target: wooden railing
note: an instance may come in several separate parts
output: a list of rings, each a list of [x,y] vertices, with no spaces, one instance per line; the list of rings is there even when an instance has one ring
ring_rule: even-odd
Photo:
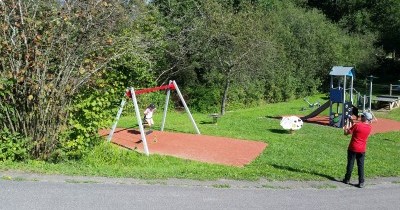
[[[400,92],[400,85],[396,85],[390,84],[389,95],[392,95],[394,89],[395,92],[396,91]]]

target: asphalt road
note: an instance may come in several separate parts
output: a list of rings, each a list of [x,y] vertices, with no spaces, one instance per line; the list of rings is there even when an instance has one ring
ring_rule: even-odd
[[[318,185],[318,182],[300,182],[264,183],[261,187],[254,185],[237,185],[222,181],[210,184],[205,183],[201,184],[183,181],[167,182],[158,181],[153,183],[149,181],[135,182],[124,180],[114,180],[92,178],[88,179],[64,177],[40,178],[20,178],[3,175],[0,181],[0,209],[44,209],[146,209],[400,209],[400,185],[397,178],[393,181],[376,181],[362,189],[340,183],[335,183]]]

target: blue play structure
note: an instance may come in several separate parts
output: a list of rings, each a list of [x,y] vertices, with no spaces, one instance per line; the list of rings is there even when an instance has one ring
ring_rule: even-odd
[[[333,66],[329,74],[330,78],[329,100],[322,104],[316,109],[307,115],[300,118],[304,121],[308,121],[308,119],[313,118],[321,113],[329,107],[329,125],[336,127],[341,128],[345,125],[352,120],[352,115],[355,115],[358,120],[358,113],[360,108],[363,112],[367,111],[374,116],[371,110],[372,86],[372,76],[368,77],[370,82],[370,96],[368,97],[365,95],[363,96],[358,92],[354,89],[353,85],[355,77],[355,68],[353,67]],[[368,110],[365,106],[369,103]],[[355,95],[352,93],[354,92],[358,93]]]
[[[355,76],[355,68],[353,67],[334,66],[331,70],[329,74],[331,78],[330,79],[330,111],[329,117],[330,125],[337,127],[343,127],[351,117],[352,113],[353,105],[353,84]]]

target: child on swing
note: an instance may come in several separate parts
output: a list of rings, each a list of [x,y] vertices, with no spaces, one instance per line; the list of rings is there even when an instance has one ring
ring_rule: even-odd
[[[151,128],[154,124],[154,122],[152,118],[154,112],[156,108],[154,104],[152,102],[146,109],[144,112],[144,121],[146,121],[150,129],[151,129]]]

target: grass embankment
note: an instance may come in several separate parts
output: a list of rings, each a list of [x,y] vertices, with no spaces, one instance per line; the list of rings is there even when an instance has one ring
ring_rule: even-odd
[[[184,178],[205,180],[222,178],[229,179],[242,179],[255,180],[261,178],[276,180],[320,180],[337,178],[341,179],[345,171],[347,147],[350,137],[344,136],[341,129],[313,124],[304,124],[303,128],[294,134],[290,134],[280,128],[280,119],[270,118],[274,116],[295,115],[299,116],[309,114],[311,110],[300,111],[302,107],[308,106],[304,100],[300,99],[290,102],[264,105],[254,108],[231,111],[218,120],[218,125],[208,123],[212,120],[207,114],[193,114],[201,133],[207,135],[224,136],[265,142],[269,145],[259,157],[249,165],[241,168],[209,164],[158,155],[145,156],[136,152],[123,149],[112,144],[105,143],[97,147],[86,157],[82,160],[53,164],[37,161],[32,161],[21,163],[14,163],[6,162],[0,163],[0,170],[13,169],[43,173],[52,173],[72,175],[82,175],[154,179],[175,178]],[[367,177],[387,176],[400,176],[400,164],[398,160],[400,156],[400,132],[391,132],[383,134],[377,134],[370,137],[365,164],[366,164],[365,172]],[[186,113],[171,112],[167,114],[166,130],[177,132],[184,132],[195,133]],[[120,121],[119,127],[131,127],[137,125],[135,116],[124,116]],[[387,113],[374,113],[378,117],[385,117],[400,121],[400,108]],[[160,125],[163,111],[159,110],[155,115],[155,124]],[[311,97],[310,102],[319,101],[323,103],[322,97]],[[327,110],[323,114],[327,115]]]

